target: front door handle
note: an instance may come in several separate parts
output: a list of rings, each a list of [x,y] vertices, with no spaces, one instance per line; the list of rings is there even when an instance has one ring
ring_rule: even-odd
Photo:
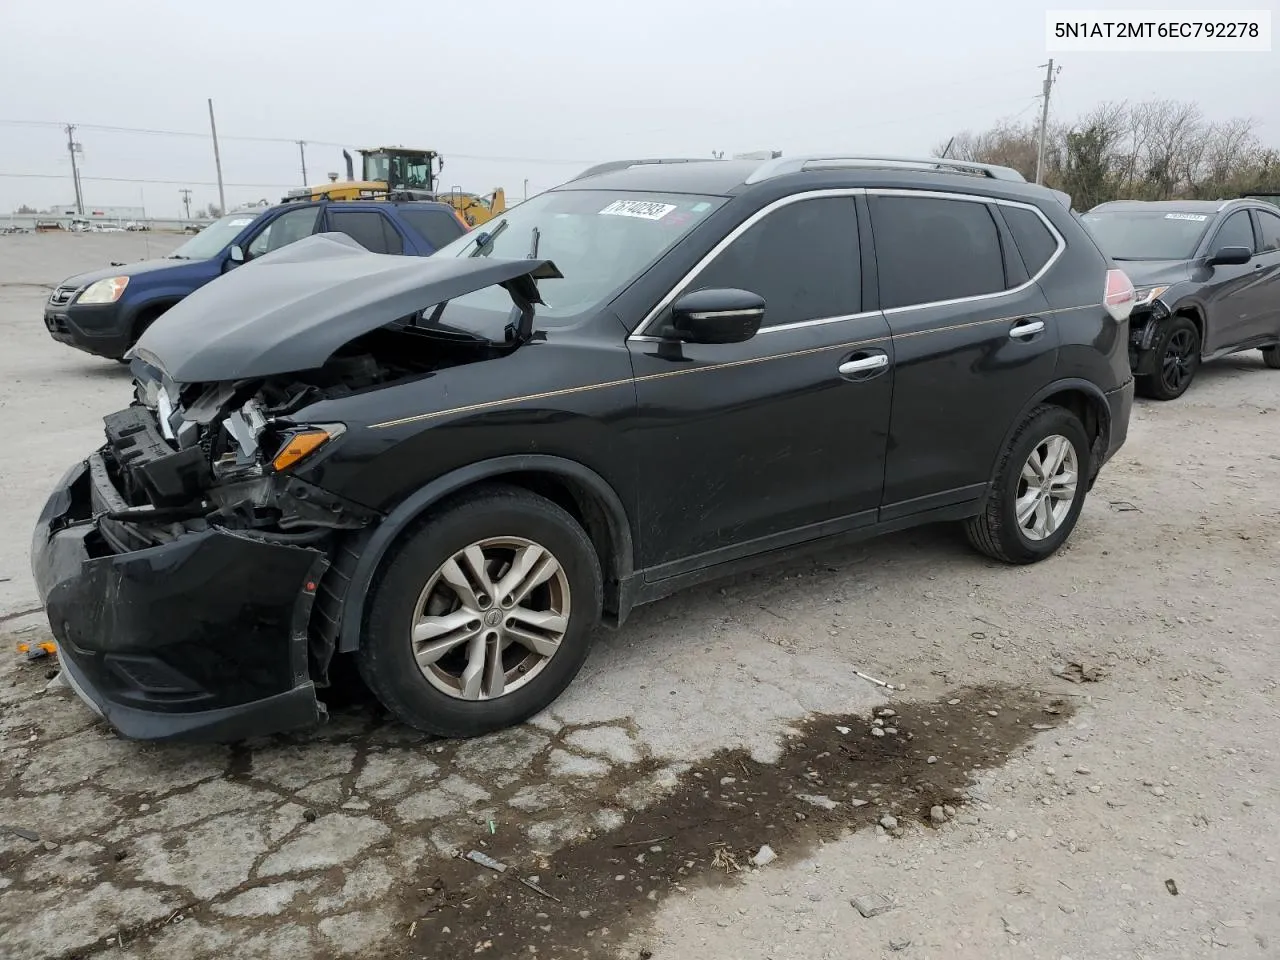
[[[851,359],[839,365],[838,373],[843,376],[864,374],[885,368],[889,365],[889,359],[887,355],[882,353],[878,353]]]
[[[1026,338],[1043,332],[1045,328],[1045,323],[1039,319],[1032,321],[1025,321],[1014,326],[1009,332],[1010,337],[1016,339]]]

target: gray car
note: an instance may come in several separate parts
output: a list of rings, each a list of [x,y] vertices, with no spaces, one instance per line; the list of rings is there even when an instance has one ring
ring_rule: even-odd
[[[1081,218],[1106,253],[1123,267],[1137,289],[1138,302],[1130,317],[1130,361],[1140,394],[1159,400],[1173,400],[1185,392],[1202,362],[1249,349],[1261,349],[1267,366],[1280,370],[1280,209],[1255,198],[1222,201],[1115,201],[1096,206]]]

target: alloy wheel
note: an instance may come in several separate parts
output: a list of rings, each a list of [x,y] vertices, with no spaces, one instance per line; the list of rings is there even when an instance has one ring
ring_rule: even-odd
[[[1031,541],[1042,541],[1053,535],[1061,526],[1069,514],[1077,494],[1079,475],[1078,460],[1075,448],[1067,438],[1056,434],[1046,438],[1035,447],[1022,467],[1015,506],[1017,522],[1024,536]]]
[[[413,654],[420,670],[432,686],[453,697],[465,700],[490,700],[509,694],[533,680],[556,654],[568,628],[572,608],[568,578],[560,562],[544,546],[520,537],[499,537],[478,541],[455,553],[430,576],[416,604],[410,635]]]
[[[1194,353],[1196,348],[1194,335],[1191,330],[1181,329],[1175,331],[1170,338],[1163,356],[1160,376],[1166,389],[1175,394],[1182,391],[1193,374]]]

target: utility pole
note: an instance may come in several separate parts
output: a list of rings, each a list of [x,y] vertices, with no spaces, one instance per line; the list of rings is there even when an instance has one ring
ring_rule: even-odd
[[[226,208],[221,163],[212,101],[209,97],[208,102],[209,114],[213,144],[219,194],[219,204],[220,214],[225,214]]]
[[[68,148],[71,161],[77,214],[83,217],[84,211],[83,198],[80,178],[77,163],[77,153],[82,152],[82,145],[74,140],[74,134],[75,126],[68,123],[65,128],[68,136]]]
[[[188,188],[181,188],[179,191],[183,198],[185,213],[185,219],[189,221],[190,219],[190,197],[192,191]]]
[[[306,169],[305,152],[305,141],[299,139],[297,143],[299,147],[300,153],[302,177],[302,182],[305,187],[309,183]]]
[[[1056,74],[1061,68],[1055,71],[1053,58],[1046,65],[1046,75],[1043,83],[1042,106],[1042,112],[1040,124],[1037,161],[1035,182],[1040,185],[1043,181],[1043,168],[1045,152],[1048,116],[1051,92]]]

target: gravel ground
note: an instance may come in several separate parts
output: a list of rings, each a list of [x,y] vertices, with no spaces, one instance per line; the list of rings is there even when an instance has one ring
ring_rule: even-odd
[[[603,634],[582,675],[552,711],[523,728],[467,744],[437,743],[401,728],[357,695],[320,732],[229,747],[150,747],[115,740],[75,699],[44,691],[47,664],[0,663],[0,919],[0,957],[292,957],[567,956],[801,960],[855,957],[1078,960],[1280,956],[1280,702],[1276,695],[1280,470],[1280,378],[1250,352],[1207,367],[1182,401],[1137,405],[1128,443],[1094,488],[1068,550],[1035,568],[1009,569],[979,559],[947,528],[913,531],[707,587],[644,609],[618,634]],[[51,482],[100,436],[99,416],[128,402],[125,370],[50,341],[39,320],[44,287],[77,270],[178,245],[180,237],[94,235],[0,237],[0,420],[8,451],[0,463],[0,632],[6,645],[44,635],[26,560],[31,525]],[[449,855],[477,848],[512,867],[502,875]],[[889,698],[854,670],[903,686]],[[764,843],[777,860],[751,865]]]

